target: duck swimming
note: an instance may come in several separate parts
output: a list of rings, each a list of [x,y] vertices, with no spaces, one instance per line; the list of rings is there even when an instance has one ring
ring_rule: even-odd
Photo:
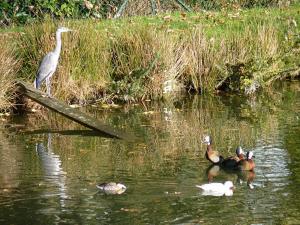
[[[204,141],[205,144],[207,144],[207,149],[205,155],[206,159],[213,163],[214,164],[219,164],[223,161],[223,157],[221,156],[220,155],[218,151],[213,150],[211,142],[211,140],[210,136],[205,136]]]
[[[126,188],[126,186],[125,185],[121,183],[110,182],[108,183],[103,183],[96,185],[96,187],[104,192],[104,193],[109,194],[121,194],[125,192]]]
[[[226,169],[234,169],[237,165],[237,163],[241,160],[245,159],[245,156],[241,146],[238,146],[236,150],[236,156],[232,156],[225,159],[221,162],[221,166]]]
[[[239,161],[235,167],[235,169],[237,169],[243,171],[253,171],[255,167],[255,164],[252,158],[256,157],[254,156],[252,151],[248,151],[246,154],[246,159],[243,159]]]
[[[234,185],[233,185],[232,181],[227,181],[223,184],[224,183],[212,183],[200,185],[197,185],[195,186],[203,190],[202,195],[220,196],[224,196],[222,195],[228,196],[232,196],[233,194]]]

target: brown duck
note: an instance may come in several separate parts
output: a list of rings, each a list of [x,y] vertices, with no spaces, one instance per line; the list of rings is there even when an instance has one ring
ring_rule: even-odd
[[[253,152],[252,151],[248,151],[246,154],[246,159],[240,160],[237,164],[235,168],[236,169],[243,171],[253,171],[255,167],[255,164],[252,158],[254,158]]]
[[[218,151],[213,150],[211,142],[211,140],[210,136],[205,136],[204,141],[205,144],[207,144],[207,149],[205,155],[206,159],[213,163],[214,164],[219,164],[223,161],[223,157],[221,156],[220,155]]]

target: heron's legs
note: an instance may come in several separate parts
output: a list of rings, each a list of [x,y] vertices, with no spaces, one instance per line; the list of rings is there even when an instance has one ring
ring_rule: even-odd
[[[51,97],[51,87],[50,76],[46,78],[46,83],[47,93],[48,97]]]

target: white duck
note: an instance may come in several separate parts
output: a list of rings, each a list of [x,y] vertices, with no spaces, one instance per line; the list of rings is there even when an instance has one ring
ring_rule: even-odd
[[[196,187],[200,188],[203,190],[202,195],[220,196],[224,196],[222,195],[228,196],[232,196],[233,194],[234,185],[233,185],[232,181],[227,181],[223,184],[224,183],[212,183],[200,185],[196,185]]]
[[[96,185],[96,187],[104,192],[104,193],[109,194],[121,194],[125,192],[126,188],[126,186],[125,185],[121,183],[110,182],[108,183],[104,183]]]

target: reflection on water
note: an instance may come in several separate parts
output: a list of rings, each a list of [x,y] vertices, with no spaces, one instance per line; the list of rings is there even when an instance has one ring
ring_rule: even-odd
[[[255,172],[253,171],[238,171],[230,169],[226,169],[222,168],[218,165],[213,165],[212,163],[206,170],[207,178],[208,182],[214,182],[215,179],[222,173],[224,173],[232,177],[236,177],[236,183],[240,184],[241,185],[245,182],[250,189],[254,189],[253,180],[254,182],[255,176]]]
[[[58,187],[58,190],[60,198],[61,207],[65,207],[65,199],[68,197],[66,193],[66,186],[65,182],[66,178],[61,166],[61,161],[59,155],[54,154],[52,150],[52,135],[48,134],[47,144],[47,148],[45,148],[43,143],[36,143],[36,151],[41,161],[42,167],[44,172],[45,180]],[[45,196],[49,196],[49,192],[48,194],[46,191]]]
[[[26,124],[27,131],[20,133],[15,130],[0,130],[0,224],[162,224],[180,224],[184,223],[201,224],[300,224],[300,195],[299,191],[300,177],[300,144],[299,140],[300,124],[300,83],[291,83],[285,87],[277,87],[275,91],[249,99],[238,96],[193,96],[171,99],[164,102],[152,102],[139,106],[127,106],[117,109],[103,109],[99,108],[87,109],[93,116],[112,125],[133,132],[139,139],[133,142],[96,136],[81,136],[63,129],[77,130],[82,128],[54,114],[45,119],[32,116],[12,119],[11,124]],[[204,157],[206,146],[201,143],[202,136],[210,134],[214,141],[214,146],[225,158],[234,154],[236,146],[242,145],[245,151],[254,151],[256,168],[254,172],[242,172],[228,171],[212,165]],[[223,182],[228,180],[232,181],[236,187],[232,197],[203,196],[196,186],[210,182]],[[109,181],[125,183],[127,190],[121,195],[105,195],[97,190],[96,185]],[[49,129],[62,131],[50,134],[43,134],[31,131],[40,129]]]

